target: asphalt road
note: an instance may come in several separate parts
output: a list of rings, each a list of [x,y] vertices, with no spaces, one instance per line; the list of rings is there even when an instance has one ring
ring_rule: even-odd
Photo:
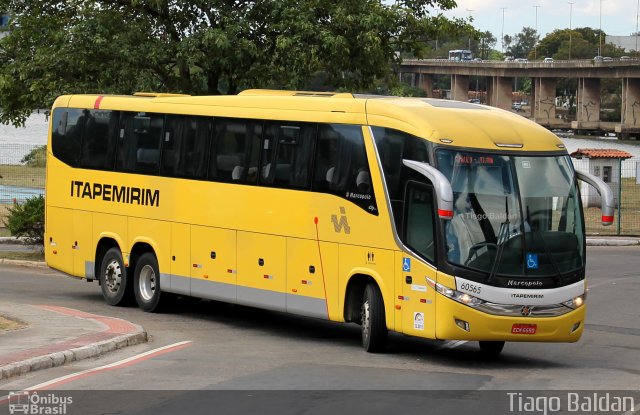
[[[172,396],[190,396],[188,391],[207,390],[240,391],[219,402],[219,413],[244,412],[226,404],[256,405],[275,413],[317,413],[313,411],[288,411],[308,408],[310,398],[325,413],[333,408],[340,412],[350,410],[350,403],[363,402],[357,409],[369,408],[389,410],[400,404],[406,414],[424,408],[426,396],[434,409],[459,413],[464,406],[454,406],[462,394],[473,398],[464,402],[476,403],[474,396],[497,396],[498,408],[485,404],[481,410],[471,405],[475,413],[510,413],[504,407],[505,391],[538,390],[552,391],[601,390],[640,390],[640,247],[589,247],[588,252],[588,314],[585,332],[580,342],[569,344],[507,343],[499,360],[486,360],[479,354],[477,343],[427,341],[393,334],[386,354],[368,354],[361,349],[359,327],[321,321],[214,302],[192,300],[178,302],[178,310],[165,314],[147,314],[134,307],[109,307],[103,302],[98,284],[82,282],[52,271],[0,266],[0,301],[66,306],[92,313],[122,318],[144,326],[153,339],[147,344],[128,348],[98,359],[92,359],[11,379],[0,386],[4,390],[24,389],[52,379],[109,364],[150,350],[184,341],[192,342],[181,348],[140,361],[80,377],[55,387],[59,390],[90,391],[121,391],[115,401],[112,394],[92,394],[95,404],[103,397],[105,405],[131,405],[136,410],[121,413],[158,413],[158,405],[174,414],[188,408],[190,414],[209,408],[206,397],[223,395],[196,395],[189,398],[190,406],[171,407]],[[275,407],[269,406],[275,395],[264,390],[282,391]],[[424,395],[426,390],[447,390],[452,392]],[[150,394],[150,404],[139,403],[144,393]],[[493,391],[493,395],[474,395],[474,391]]]

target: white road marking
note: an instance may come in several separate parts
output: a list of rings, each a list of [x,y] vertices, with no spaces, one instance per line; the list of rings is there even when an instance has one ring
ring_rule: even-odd
[[[67,383],[95,374],[106,371],[120,368],[130,366],[160,355],[181,349],[190,345],[193,341],[184,341],[154,349],[125,359],[113,363],[90,369],[59,377],[49,381],[41,383],[31,387],[23,389],[25,391],[30,391],[43,390]],[[0,398],[0,404],[5,403],[8,399],[8,395]]]

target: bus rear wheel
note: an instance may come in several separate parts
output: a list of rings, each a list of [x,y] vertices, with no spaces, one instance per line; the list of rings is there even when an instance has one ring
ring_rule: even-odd
[[[480,350],[483,355],[494,358],[498,356],[502,351],[504,347],[505,343],[504,341],[479,341]]]
[[[109,249],[105,254],[102,260],[99,278],[103,297],[108,304],[114,306],[124,305],[130,302],[131,291],[128,273],[123,261],[122,254],[119,249],[114,247]]]
[[[381,293],[377,285],[373,283],[369,283],[365,288],[361,310],[362,342],[364,349],[368,352],[372,353],[384,351],[388,337],[388,333],[386,325],[386,321],[384,303]]]
[[[160,274],[158,264],[156,257],[153,253],[147,252],[140,257],[136,264],[133,283],[136,302],[141,309],[148,312],[156,312],[160,311],[162,293],[160,287]]]

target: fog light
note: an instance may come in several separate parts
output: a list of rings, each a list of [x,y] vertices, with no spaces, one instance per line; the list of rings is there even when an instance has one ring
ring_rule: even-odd
[[[455,318],[455,322],[457,326],[464,330],[468,332],[470,331],[470,326],[468,322],[462,320],[456,319]]]
[[[581,322],[579,322],[574,324],[571,330],[571,333],[575,332],[580,326],[581,324]]]

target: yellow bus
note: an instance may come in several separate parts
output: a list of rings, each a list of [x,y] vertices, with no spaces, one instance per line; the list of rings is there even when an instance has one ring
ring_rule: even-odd
[[[612,223],[613,199],[609,188],[598,178],[575,171],[562,143],[553,133],[519,116],[487,106],[442,100],[260,90],[248,90],[236,96],[197,97],[165,94],[137,94],[133,96],[74,95],[58,97],[52,109],[47,163],[45,255],[49,266],[75,277],[99,282],[105,301],[112,306],[135,300],[145,311],[158,311],[172,295],[191,296],[361,325],[363,347],[371,352],[384,350],[389,330],[423,338],[478,341],[484,353],[499,354],[505,341],[573,342],[581,338],[585,315],[585,248],[584,221],[577,178],[593,184],[603,196],[603,222]]]

